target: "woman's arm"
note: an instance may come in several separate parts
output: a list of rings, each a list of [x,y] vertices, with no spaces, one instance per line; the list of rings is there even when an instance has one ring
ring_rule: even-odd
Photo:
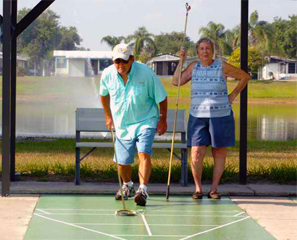
[[[181,52],[179,64],[178,65],[173,76],[172,83],[174,86],[178,86],[178,81],[181,73],[181,77],[180,84],[181,86],[185,84],[191,80],[192,74],[193,69],[196,63],[196,61],[191,63],[185,70],[181,72],[180,69],[181,69],[184,62],[186,58],[185,52],[185,48],[181,48]]]
[[[229,99],[229,101],[231,104],[238,95],[244,88],[247,84],[250,79],[250,75],[248,74],[244,71],[229,64],[225,62],[223,62],[223,75],[226,77],[231,77],[236,79],[240,81],[239,82],[237,85],[229,95],[228,97]]]

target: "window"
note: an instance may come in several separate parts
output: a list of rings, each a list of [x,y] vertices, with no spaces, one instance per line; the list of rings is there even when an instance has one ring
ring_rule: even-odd
[[[113,63],[112,59],[100,59],[99,62],[99,70],[102,71],[107,67],[113,64]]]
[[[66,68],[66,58],[64,57],[58,57],[60,58],[56,58],[56,64],[57,68]]]
[[[286,64],[284,63],[280,63],[280,73],[286,73]]]
[[[296,73],[296,64],[294,63],[289,63],[288,66],[288,73],[291,73],[292,74]]]

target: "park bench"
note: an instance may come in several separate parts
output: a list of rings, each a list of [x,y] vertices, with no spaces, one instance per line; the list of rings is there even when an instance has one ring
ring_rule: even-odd
[[[110,133],[105,124],[105,117],[103,109],[97,108],[78,108],[76,111],[76,134],[75,153],[76,157],[75,164],[75,184],[78,185],[80,184],[80,162],[88,156],[92,152],[97,148],[112,148],[113,144],[110,138],[110,142],[85,142],[81,141],[81,133],[85,132],[100,133]],[[186,136],[185,110],[179,110],[177,115],[176,132],[175,136],[177,137],[180,136],[180,141],[174,143],[174,149],[180,149],[180,156],[174,151],[174,156],[178,158],[181,162],[181,182],[182,186],[186,186],[188,177],[187,151]],[[172,133],[173,129],[174,121],[174,110],[168,110],[167,117],[167,133]],[[171,148],[171,140],[167,142],[159,142],[155,140],[153,144],[153,148],[161,148],[168,149],[169,152]],[[80,150],[81,152],[81,148],[91,148],[81,157]],[[169,157],[168,159],[168,165],[169,163]],[[171,139],[172,135],[171,134],[170,139]]]

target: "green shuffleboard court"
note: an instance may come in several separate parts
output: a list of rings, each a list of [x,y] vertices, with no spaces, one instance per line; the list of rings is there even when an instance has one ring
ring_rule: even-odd
[[[119,216],[115,215],[115,211],[122,209],[122,203],[119,201],[115,201],[113,196],[83,195],[44,195],[40,199],[37,205],[29,227],[26,233],[25,240],[71,240],[91,240],[95,239],[106,240],[118,239],[123,240],[138,240],[142,239],[163,240],[207,239],[226,240],[252,240],[257,239],[266,240],[275,239],[228,198],[223,198],[219,201],[205,198],[201,200],[194,200],[189,196],[173,196],[167,201],[165,196],[150,196],[146,207],[142,207],[136,206],[132,199],[126,202],[126,208],[138,211],[136,216]]]

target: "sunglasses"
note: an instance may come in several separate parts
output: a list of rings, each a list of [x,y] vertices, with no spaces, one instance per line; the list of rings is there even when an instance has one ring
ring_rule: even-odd
[[[124,64],[128,64],[129,60],[130,59],[126,60],[122,59],[117,58],[119,59],[114,60],[114,63],[118,64],[123,63]]]

